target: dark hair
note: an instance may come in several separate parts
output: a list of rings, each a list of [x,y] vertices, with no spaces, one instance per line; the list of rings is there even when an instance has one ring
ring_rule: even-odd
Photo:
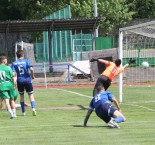
[[[7,59],[7,57],[3,55],[1,56],[0,57],[0,63],[2,63],[4,59]]]
[[[96,89],[97,89],[97,92],[99,92],[104,89],[104,86],[101,84],[99,84]]]
[[[116,59],[115,62],[116,66],[120,66],[121,62],[121,59]]]
[[[16,52],[17,58],[23,57],[24,55],[24,51],[23,50],[19,50]]]

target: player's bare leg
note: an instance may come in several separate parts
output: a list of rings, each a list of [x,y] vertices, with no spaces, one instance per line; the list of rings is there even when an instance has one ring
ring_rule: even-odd
[[[16,114],[16,108],[15,103],[13,99],[10,99],[10,103],[13,114],[13,117],[17,117]]]
[[[10,115],[11,120],[14,116],[13,115],[13,114],[10,104],[9,99],[5,98],[7,99],[3,99],[5,100],[6,107]]]
[[[120,112],[121,111],[116,110],[113,115],[115,118],[116,121],[119,116],[120,117],[120,121],[117,121],[118,123],[121,122],[125,122],[126,120],[125,116]],[[119,119],[118,118],[118,120],[119,120]]]
[[[0,111],[2,109],[4,104],[5,104],[5,100],[4,99],[0,99]]]
[[[116,110],[113,115],[114,117],[114,119],[113,120],[117,123],[125,122],[126,120],[125,116],[120,112],[121,111]]]
[[[116,110],[113,115],[114,118],[110,118],[112,119],[108,122],[108,126],[115,128],[120,128],[118,124],[116,124],[122,122],[126,121],[126,119],[122,113],[120,111]]]

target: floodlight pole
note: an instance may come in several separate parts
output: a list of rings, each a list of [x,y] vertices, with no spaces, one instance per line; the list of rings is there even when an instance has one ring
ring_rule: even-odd
[[[97,5],[97,0],[94,0],[94,17],[97,17],[98,16]],[[96,28],[95,31],[95,37],[98,37],[98,28]]]
[[[93,39],[92,41],[94,42],[92,42],[93,44],[93,51],[95,51],[95,41],[96,39],[94,38],[98,37],[98,27],[97,29],[96,27],[95,32],[93,32],[93,37],[92,35]],[[94,17],[97,17],[98,16],[97,9],[97,0],[94,0]]]

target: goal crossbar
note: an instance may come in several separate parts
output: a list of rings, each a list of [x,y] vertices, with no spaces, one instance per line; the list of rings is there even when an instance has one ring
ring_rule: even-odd
[[[131,30],[143,27],[148,26],[155,25],[155,20],[153,21],[147,22],[135,25],[121,28],[119,29],[120,33],[122,31]]]

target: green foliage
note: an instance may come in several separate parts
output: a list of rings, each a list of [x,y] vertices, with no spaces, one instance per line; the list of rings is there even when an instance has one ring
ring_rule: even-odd
[[[136,12],[134,16],[134,18],[154,18],[155,16],[155,1],[153,0],[127,0],[129,4],[130,3],[133,3],[132,7],[129,9],[134,11]]]
[[[94,0],[51,0],[1,0],[0,3],[0,19],[3,20],[9,20],[7,19],[13,20],[24,19],[40,19],[52,13],[69,5],[71,6],[71,10],[72,16],[73,18],[82,17],[93,17],[94,15]],[[155,0],[102,0],[97,0],[98,14],[98,15],[102,17],[102,21],[99,28],[99,32],[100,36],[103,36],[108,33],[108,35],[116,35],[118,32],[118,28],[122,27],[132,20],[134,18],[154,18],[155,16]]]
[[[109,35],[116,34],[114,33],[118,32],[118,28],[122,27],[123,26],[128,22],[132,20],[132,17],[135,12],[133,11],[129,11],[129,7],[130,8],[132,4],[131,3],[129,4],[126,3],[126,0],[108,0],[104,1],[100,0],[98,6],[98,11],[99,15],[103,17],[103,20],[100,26],[100,27],[103,31],[104,34],[109,33]]]
[[[52,0],[54,1],[48,0],[28,0],[30,1],[24,0],[8,0],[10,1],[3,0],[3,2],[0,2],[1,3],[3,4],[1,6],[3,9],[0,12],[3,14],[4,12],[3,7],[5,6],[7,8],[5,8],[8,13],[5,15],[10,17],[13,19],[31,19],[40,19],[60,9],[64,8],[67,4],[62,1],[63,0]],[[13,14],[17,17],[11,17],[11,15],[9,14]],[[13,13],[16,12],[16,10],[19,14],[19,16],[17,14]],[[3,18],[6,19],[6,17]]]
[[[132,17],[135,12],[131,10],[129,12],[129,10],[132,5],[132,3],[127,3],[127,1],[125,0],[104,0],[106,1],[101,0],[97,0],[98,14],[98,15],[102,17],[102,22],[99,27],[100,31],[99,30],[100,35],[105,35],[107,32],[109,35],[113,35],[118,32],[118,28],[123,26],[128,22],[132,20]],[[72,14],[73,17],[93,17],[94,13],[94,0],[90,0],[80,1],[71,0],[70,2],[71,6]]]
[[[48,14],[53,12],[53,7],[54,3],[53,6],[50,2],[49,4],[49,1],[46,1],[46,3],[42,0],[41,1],[35,0],[26,1],[24,0],[16,0],[16,7],[18,7],[22,15],[25,19],[40,19]]]
[[[92,17],[94,12],[93,11],[93,6],[94,2],[93,1],[95,0],[88,0],[80,1],[70,0],[70,2],[72,14],[73,17]]]
[[[17,20],[22,18],[22,16],[19,9],[17,7],[16,9],[15,3],[16,2],[14,2],[10,0],[11,1],[5,0],[1,0],[0,3],[0,20]]]

